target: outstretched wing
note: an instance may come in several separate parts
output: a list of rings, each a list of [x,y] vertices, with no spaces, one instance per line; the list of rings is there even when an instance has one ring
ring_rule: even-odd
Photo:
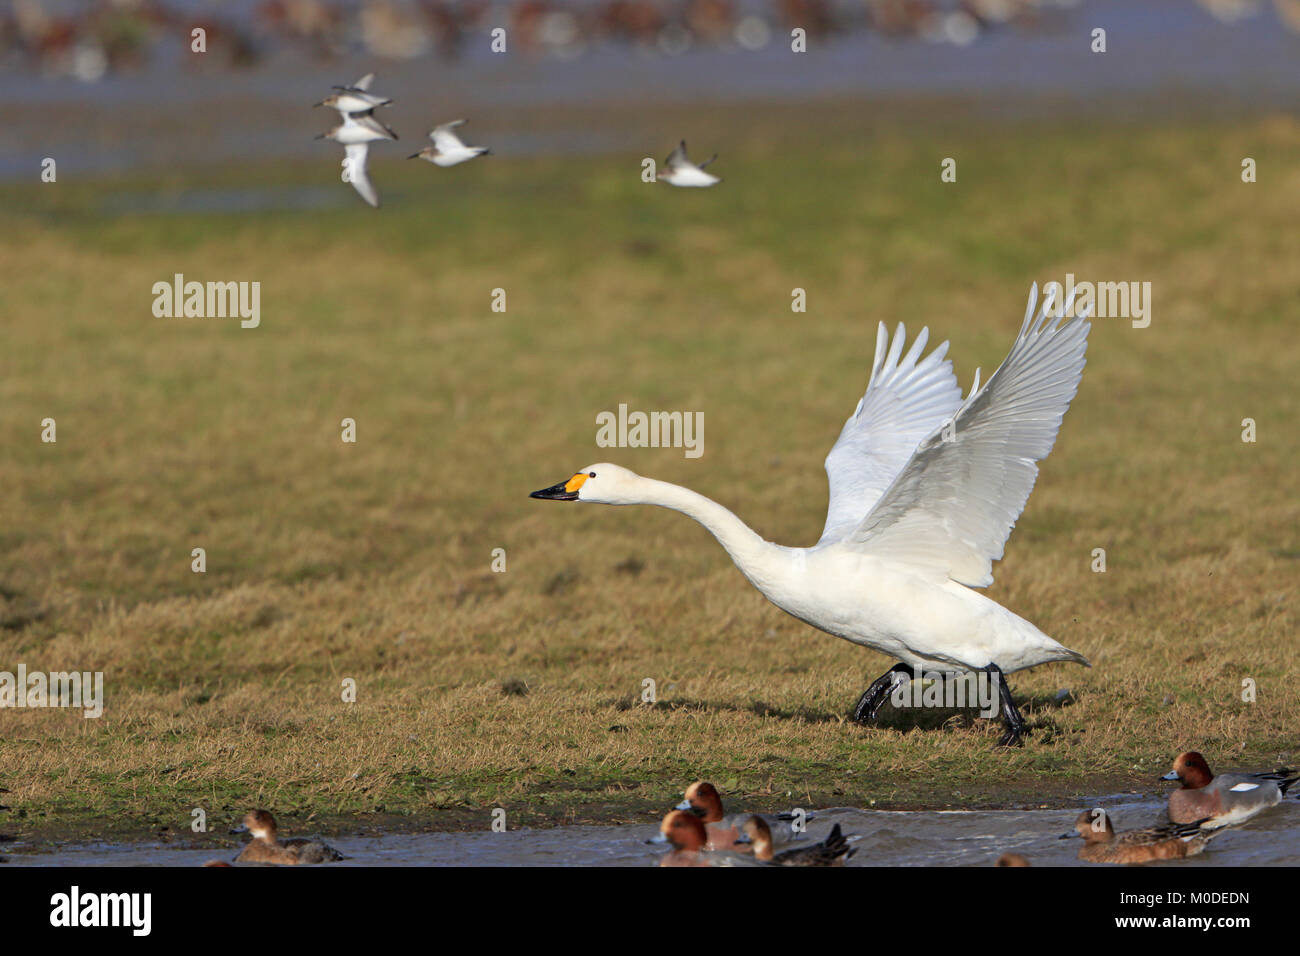
[[[844,539],[859,525],[910,458],[916,447],[961,406],[961,391],[949,360],[945,358],[948,346],[946,340],[918,363],[928,340],[928,329],[922,329],[901,361],[906,328],[900,322],[891,344],[884,322],[879,324],[874,362],[867,389],[825,460],[831,498],[820,544]]]
[[[369,104],[371,109],[381,106],[391,104],[392,99],[369,93],[369,87],[374,78],[374,73],[369,73],[357,80],[353,86],[334,85],[333,89],[349,94]]]
[[[670,170],[685,165],[689,164],[686,151],[686,144],[683,139],[679,144],[668,156],[664,161],[664,165]]]
[[[378,136],[392,140],[397,140],[398,136],[393,130],[373,116],[373,112],[367,112],[363,114],[350,114],[349,119],[353,122]]]
[[[368,176],[367,164],[368,144],[350,144],[345,147],[348,167],[348,180],[365,201],[373,207],[379,207],[379,197]]]
[[[1048,296],[1036,318],[1037,284],[1030,291],[1024,324],[1007,358],[981,390],[976,384],[948,427],[941,427],[924,440],[878,502],[845,542],[853,547],[979,588],[992,583],[992,561],[1001,559],[1008,536],[1025,505],[1038,473],[1037,465],[1052,449],[1059,427],[1081,380],[1090,325],[1085,312],[1066,322],[1046,320],[1054,296]]]
[[[430,138],[441,152],[466,148],[464,143],[453,130],[458,127],[465,124],[466,119],[459,119],[437,126],[430,134]]]
[[[368,73],[355,82],[354,84],[349,86],[341,85],[334,85],[332,89],[353,93],[368,93],[370,85],[374,78],[374,73]]]

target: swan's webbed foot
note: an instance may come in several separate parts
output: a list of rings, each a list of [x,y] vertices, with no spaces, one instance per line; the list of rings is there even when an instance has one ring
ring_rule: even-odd
[[[870,724],[876,721],[879,710],[890,692],[900,680],[896,675],[904,674],[909,681],[915,679],[915,671],[908,665],[899,663],[873,682],[860,697],[851,714],[851,719],[858,724]]]
[[[1023,735],[1029,734],[1029,726],[1017,709],[1004,674],[994,663],[982,669],[991,675],[997,674],[1001,712],[1005,725],[1005,729],[998,742],[998,746],[1023,746]]]

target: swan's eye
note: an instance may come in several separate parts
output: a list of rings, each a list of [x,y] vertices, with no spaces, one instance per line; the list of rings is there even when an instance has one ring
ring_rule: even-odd
[[[589,475],[590,478],[594,478],[596,477],[596,473],[594,472],[590,472]]]

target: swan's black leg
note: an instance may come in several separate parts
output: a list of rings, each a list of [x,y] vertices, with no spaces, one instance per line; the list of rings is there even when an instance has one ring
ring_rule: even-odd
[[[994,663],[982,669],[989,674],[997,676],[998,681],[1001,712],[1006,728],[999,740],[999,746],[1023,746],[1022,735],[1029,733],[1029,727],[1016,707],[1004,674]]]
[[[896,675],[905,675],[909,681],[915,678],[914,669],[908,665],[899,663],[873,682],[860,697],[851,714],[852,720],[860,724],[874,723],[880,708],[889,693],[900,680]]]

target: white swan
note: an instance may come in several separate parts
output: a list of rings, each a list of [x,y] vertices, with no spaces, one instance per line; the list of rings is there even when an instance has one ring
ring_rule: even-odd
[[[831,494],[823,537],[812,548],[787,548],[764,540],[725,507],[684,487],[642,477],[615,464],[596,463],[531,497],[621,505],[652,504],[677,510],[695,519],[714,535],[749,581],[779,608],[822,631],[870,647],[903,661],[873,683],[855,706],[854,719],[870,723],[900,674],[984,671],[997,677],[1006,729],[1000,743],[1017,744],[1026,727],[1012,700],[1003,674],[1053,661],[1088,661],[974,589],[992,584],[992,570],[1035,482],[1038,462],[1048,455],[1081,378],[1089,329],[1086,311],[1068,321],[1048,321],[1055,290],[1036,317],[1037,284],[1032,287],[1022,328],[1005,361],[981,389],[978,373],[964,402],[944,343],[921,360],[929,330],[924,328],[903,357],[905,330],[900,323],[891,343],[883,323],[879,327],[875,359],[867,390],[825,461]]]

